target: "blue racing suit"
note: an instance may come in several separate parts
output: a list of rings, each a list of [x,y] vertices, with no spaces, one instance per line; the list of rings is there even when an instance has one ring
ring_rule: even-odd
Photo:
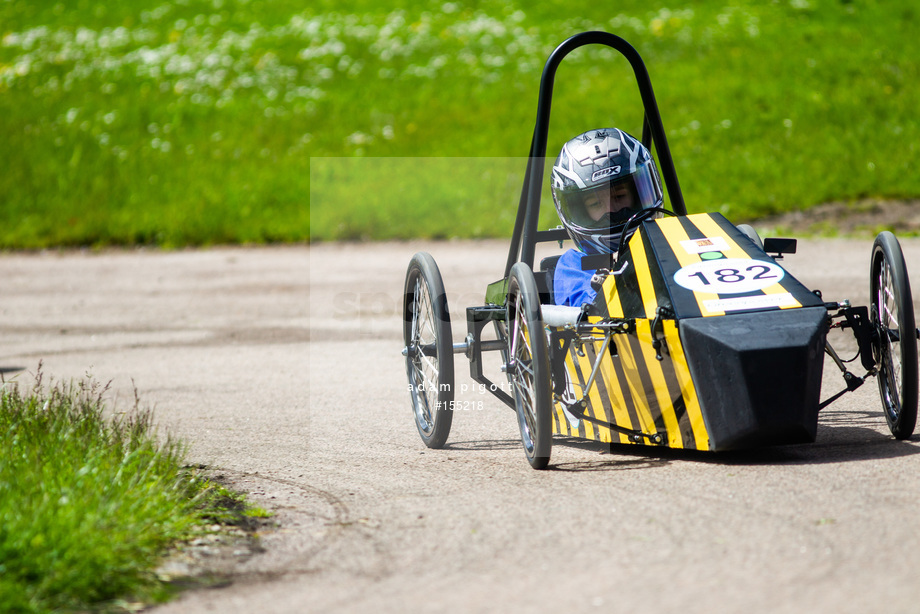
[[[590,282],[595,272],[595,270],[581,271],[581,260],[585,253],[576,249],[569,249],[561,255],[555,267],[553,282],[553,294],[555,304],[581,307],[584,303],[593,301],[597,292],[592,288]]]

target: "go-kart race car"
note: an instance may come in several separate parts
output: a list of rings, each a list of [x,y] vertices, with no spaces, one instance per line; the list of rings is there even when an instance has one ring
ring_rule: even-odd
[[[784,254],[795,253],[795,239],[761,239],[750,225],[735,226],[720,213],[687,214],[649,77],[638,52],[622,38],[603,32],[584,32],[565,41],[549,56],[541,80],[536,123],[504,276],[486,289],[484,305],[466,308],[467,334],[463,342],[454,344],[444,284],[434,259],[428,253],[416,253],[408,266],[403,314],[404,350],[412,405],[420,438],[432,449],[446,445],[454,410],[454,354],[467,356],[471,378],[515,410],[526,457],[536,470],[548,466],[554,434],[605,442],[715,451],[815,441],[819,411],[872,376],[877,379],[884,415],[895,438],[906,439],[914,432],[918,402],[918,337],[906,265],[897,239],[889,231],[877,235],[870,256],[870,306],[853,306],[847,301],[830,302],[798,281],[778,263]],[[568,239],[565,229],[537,230],[553,81],[561,60],[574,49],[589,44],[607,45],[625,56],[634,71],[645,112],[641,143],[655,149],[671,207],[642,210],[631,217],[615,252],[583,257],[583,270],[597,270],[590,283],[597,292],[595,300],[580,307],[559,306],[553,302],[553,269],[558,256],[545,258],[535,269],[535,244]],[[849,329],[855,337],[863,375],[853,374],[826,338],[832,328]],[[820,399],[825,354],[841,369],[844,388],[824,401]],[[483,374],[483,352],[499,351],[511,394]],[[492,327],[495,338],[485,338],[485,329]]]

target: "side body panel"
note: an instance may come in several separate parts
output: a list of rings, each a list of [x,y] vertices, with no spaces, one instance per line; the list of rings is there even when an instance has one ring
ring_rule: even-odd
[[[672,321],[665,322],[664,333],[668,350],[661,361],[656,360],[652,344],[650,320],[637,321],[636,331],[615,336],[608,349],[602,356],[596,379],[588,394],[588,406],[585,411],[588,416],[648,435],[662,433],[667,447],[709,450],[709,440],[698,397],[683,350],[676,324]],[[600,335],[578,348],[574,343],[569,347],[565,357],[566,391],[561,398],[569,402],[581,397],[604,340]],[[554,408],[554,433],[606,442],[633,443],[626,435],[586,420],[580,420],[563,410],[563,404],[557,401]]]

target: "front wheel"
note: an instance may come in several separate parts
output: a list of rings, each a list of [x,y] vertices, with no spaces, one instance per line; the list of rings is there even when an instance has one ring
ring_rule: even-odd
[[[507,313],[506,318],[508,329],[508,359],[506,370],[512,386],[522,441],[526,456],[533,469],[546,468],[550,458],[552,442],[552,405],[550,369],[547,344],[540,308],[539,295],[533,273],[526,263],[517,263],[512,268],[508,283]]]
[[[878,235],[873,246],[870,274],[870,320],[876,332],[873,341],[873,356],[878,366],[878,379],[880,395],[886,419],[893,435],[899,439],[908,439],[913,432],[916,424],[918,405],[918,356],[917,333],[912,298],[906,266],[899,243],[892,233],[885,231]]]
[[[452,335],[446,295],[438,267],[430,254],[422,252],[415,255],[410,262],[406,275],[404,298],[404,350],[410,394],[417,427],[422,440],[430,448],[442,448],[447,441],[452,422],[454,391],[454,369]]]
[[[759,249],[763,250],[763,242],[759,235],[753,227],[747,224],[740,224],[735,227],[740,231],[756,245]]]

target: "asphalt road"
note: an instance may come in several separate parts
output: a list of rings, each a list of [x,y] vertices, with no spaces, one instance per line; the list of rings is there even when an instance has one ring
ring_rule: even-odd
[[[229,586],[189,591],[156,613],[429,612],[486,611],[920,613],[920,517],[920,438],[897,443],[888,434],[873,381],[822,412],[816,444],[719,455],[616,448],[556,439],[549,471],[533,472],[524,458],[513,413],[471,384],[462,356],[457,363],[457,386],[468,410],[456,414],[447,449],[432,452],[421,445],[410,410],[401,347],[399,310],[405,268],[414,251],[430,251],[441,266],[459,339],[465,306],[480,304],[485,285],[500,276],[506,256],[506,242],[339,244],[260,249],[216,249],[204,251],[8,254],[0,255],[2,358],[7,379],[17,367],[34,373],[40,360],[46,378],[71,379],[90,374],[111,386],[116,409],[131,407],[135,385],[143,403],[154,405],[159,426],[190,443],[190,460],[215,468],[256,503],[274,512],[278,526],[262,534],[263,554],[240,558]],[[784,263],[805,285],[823,290],[825,298],[866,304],[870,240],[807,240]],[[904,241],[909,266],[920,281],[920,241]],[[838,373],[825,369],[824,398],[844,386]],[[841,353],[852,354],[852,344],[839,342]]]

